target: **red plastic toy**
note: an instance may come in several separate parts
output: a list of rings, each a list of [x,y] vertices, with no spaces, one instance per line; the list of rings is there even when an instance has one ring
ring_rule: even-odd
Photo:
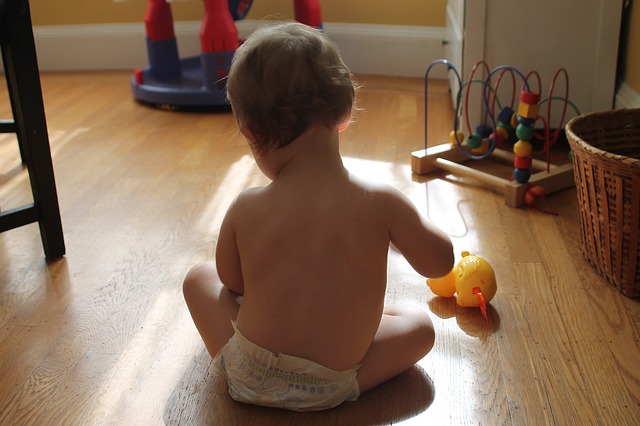
[[[131,79],[131,86],[134,97],[143,102],[158,106],[184,107],[203,106],[222,106],[227,105],[225,79],[228,73],[233,55],[239,44],[238,32],[234,21],[243,19],[249,11],[253,0],[204,0],[204,14],[200,31],[201,54],[197,56],[180,59],[173,25],[173,18],[170,4],[165,0],[148,0],[145,22],[149,66],[135,70]],[[322,30],[321,10],[318,0],[294,0],[295,20]]]

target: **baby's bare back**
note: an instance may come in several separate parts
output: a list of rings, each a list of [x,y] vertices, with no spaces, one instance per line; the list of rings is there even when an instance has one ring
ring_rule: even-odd
[[[317,185],[307,182],[283,182],[245,192],[238,200],[231,216],[241,261],[244,284],[244,297],[238,316],[238,324],[244,335],[255,343],[275,353],[284,353],[312,360],[337,370],[345,370],[353,367],[363,358],[377,330],[383,309],[389,241],[389,223],[384,206],[386,194],[373,187],[348,177],[341,181],[326,181]]]

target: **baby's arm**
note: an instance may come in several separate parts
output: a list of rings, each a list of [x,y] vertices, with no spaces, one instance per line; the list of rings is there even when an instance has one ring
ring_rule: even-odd
[[[234,207],[237,206],[235,201],[229,208],[222,223],[220,230],[215,254],[217,271],[221,281],[230,291],[240,295],[244,295],[244,284],[241,267],[240,257],[236,241],[236,237],[233,225],[234,217]]]
[[[452,244],[447,234],[446,234],[422,217],[408,198],[395,189],[390,189],[387,193],[388,200],[386,209],[390,216],[390,237],[392,245],[402,254],[417,272],[426,277],[439,277],[447,274],[453,267],[454,257]]]

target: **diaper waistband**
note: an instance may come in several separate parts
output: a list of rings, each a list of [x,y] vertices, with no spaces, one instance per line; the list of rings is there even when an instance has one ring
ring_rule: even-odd
[[[302,379],[305,383],[309,384],[311,379],[316,384],[326,384],[352,376],[355,376],[360,364],[351,369],[343,371],[337,371],[310,360],[282,353],[276,354],[252,342],[243,335],[239,329],[235,321],[231,321],[235,334],[232,338],[240,348],[242,353],[247,356],[246,362],[253,364],[253,368],[261,370],[262,375],[284,378],[291,381],[298,381]],[[299,375],[305,375],[304,379]]]

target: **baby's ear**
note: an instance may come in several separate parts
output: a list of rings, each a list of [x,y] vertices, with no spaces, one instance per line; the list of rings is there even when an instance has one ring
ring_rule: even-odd
[[[240,132],[248,141],[250,145],[254,145],[256,141],[256,138],[255,138],[253,133],[246,127],[240,127]]]
[[[348,127],[350,123],[352,118],[351,111],[349,111],[349,112],[340,123],[338,126],[339,133],[345,131]]]
[[[240,127],[240,133],[245,137],[254,157],[261,157],[265,154],[266,150],[258,143],[258,139],[255,134],[249,129],[245,127]]]

